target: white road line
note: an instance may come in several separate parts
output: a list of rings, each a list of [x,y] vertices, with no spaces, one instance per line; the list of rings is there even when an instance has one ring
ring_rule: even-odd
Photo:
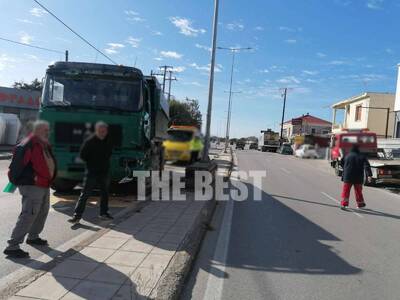
[[[324,192],[321,192],[324,196],[331,200],[340,205],[340,201],[339,201],[333,197]],[[349,212],[350,211],[360,218],[363,218],[363,216],[356,212],[352,209],[349,209],[348,207]]]
[[[282,171],[288,174],[291,174],[291,172],[284,168],[281,168]]]
[[[226,203],[223,219],[216,246],[211,267],[219,270],[221,274],[225,274],[227,256],[228,254],[229,245],[231,229],[233,212],[234,205],[234,201],[231,200]],[[223,276],[218,277],[211,273],[209,273],[205,293],[203,299],[208,300],[221,299],[222,297],[224,279]]]

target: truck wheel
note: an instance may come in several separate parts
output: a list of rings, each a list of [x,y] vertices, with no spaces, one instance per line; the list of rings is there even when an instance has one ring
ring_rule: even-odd
[[[77,182],[71,180],[56,178],[51,187],[53,189],[57,192],[66,193],[72,192],[72,191],[77,184]]]

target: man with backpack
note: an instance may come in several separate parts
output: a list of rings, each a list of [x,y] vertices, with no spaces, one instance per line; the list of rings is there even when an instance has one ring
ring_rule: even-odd
[[[56,161],[53,154],[48,140],[49,136],[49,124],[45,121],[38,120],[34,124],[32,133],[16,146],[9,169],[8,175],[10,182],[17,186],[22,197],[22,210],[14,229],[8,242],[8,247],[3,251],[8,257],[19,258],[24,258],[29,257],[29,253],[20,249],[20,245],[24,240],[26,235],[28,235],[26,243],[31,245],[44,246],[48,245],[47,241],[38,237],[44,227],[47,217],[49,209],[50,186],[56,175]]]

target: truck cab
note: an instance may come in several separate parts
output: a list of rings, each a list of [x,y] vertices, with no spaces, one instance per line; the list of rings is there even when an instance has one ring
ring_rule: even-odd
[[[41,119],[48,121],[51,129],[50,141],[53,146],[58,165],[58,174],[53,186],[56,191],[67,191],[73,189],[76,184],[82,181],[84,170],[84,164],[79,157],[80,147],[84,140],[93,133],[94,124],[99,121],[103,121],[109,125],[109,139],[113,146],[110,174],[112,182],[118,182],[134,170],[156,170],[162,168],[162,140],[166,133],[169,119],[168,114],[168,107],[156,78],[149,76],[144,76],[140,70],[131,67],[89,63],[71,62],[57,62],[47,68],[39,115]]]

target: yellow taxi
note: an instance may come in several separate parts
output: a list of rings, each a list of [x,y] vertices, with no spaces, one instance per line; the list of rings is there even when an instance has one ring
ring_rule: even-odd
[[[193,162],[199,160],[204,147],[200,132],[196,127],[192,126],[180,126],[174,125],[169,128],[168,133],[168,138],[163,142],[164,150],[164,156],[165,160],[170,161],[182,161]]]

